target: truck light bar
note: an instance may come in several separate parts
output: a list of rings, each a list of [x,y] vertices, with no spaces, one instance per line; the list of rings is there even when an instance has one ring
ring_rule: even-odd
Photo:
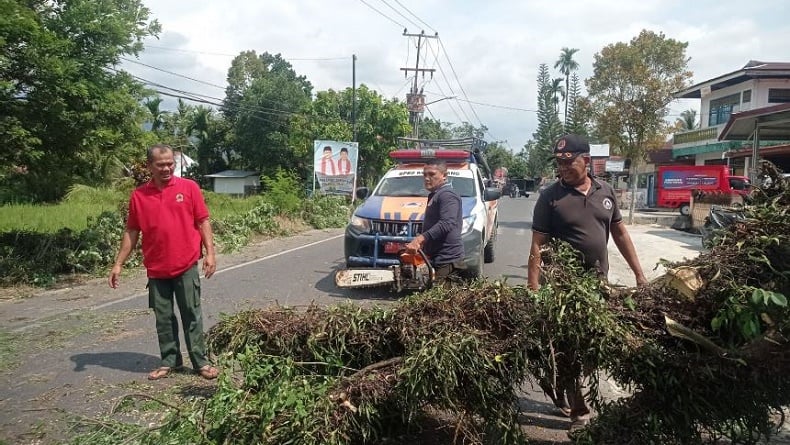
[[[403,149],[390,151],[390,157],[398,162],[417,161],[423,161],[429,159],[441,159],[447,161],[465,162],[470,161],[472,155],[469,151],[456,149]]]

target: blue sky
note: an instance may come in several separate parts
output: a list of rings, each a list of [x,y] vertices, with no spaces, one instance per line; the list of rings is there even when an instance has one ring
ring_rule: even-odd
[[[425,67],[438,69],[435,77],[423,85],[429,102],[450,94],[458,97],[430,104],[428,116],[455,123],[468,120],[475,125],[484,124],[490,129],[489,139],[505,140],[516,151],[531,137],[537,122],[534,111],[537,69],[540,63],[554,64],[562,47],[578,48],[579,75],[583,80],[592,74],[593,55],[609,44],[628,41],[646,28],[689,43],[687,54],[695,83],[735,70],[751,59],[767,61],[790,61],[790,26],[782,0],[757,0],[747,3],[729,0],[688,2],[679,0],[603,1],[522,1],[506,0],[474,1],[422,0],[288,0],[218,2],[207,0],[144,0],[164,29],[159,39],[148,41],[149,47],[138,60],[143,63],[203,81],[199,83],[136,64],[124,63],[123,67],[135,75],[167,86],[215,97],[223,97],[223,90],[205,83],[223,86],[232,55],[251,49],[279,53],[312,82],[316,90],[342,89],[351,85],[351,54],[357,54],[357,83],[364,83],[387,97],[405,98],[408,87],[400,67],[415,65],[415,41],[402,36],[404,26],[411,32],[438,32],[442,43],[430,39],[431,48],[423,48]],[[687,108],[698,108],[698,100],[672,103],[673,115]]]

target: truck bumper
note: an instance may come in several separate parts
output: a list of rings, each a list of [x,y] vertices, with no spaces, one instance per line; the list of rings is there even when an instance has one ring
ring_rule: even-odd
[[[347,267],[387,267],[400,264],[396,253],[386,253],[384,247],[386,242],[405,243],[411,241],[412,237],[362,234],[347,227],[344,239],[344,254]],[[481,265],[483,244],[481,231],[471,230],[462,236],[465,254],[465,264],[469,267],[476,267]]]

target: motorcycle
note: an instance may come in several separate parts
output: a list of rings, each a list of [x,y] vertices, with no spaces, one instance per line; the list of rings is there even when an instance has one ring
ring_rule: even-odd
[[[730,207],[726,206],[712,205],[710,209],[709,214],[700,230],[702,237],[702,243],[705,248],[712,248],[719,233],[736,222],[745,219],[744,213],[742,207]]]
[[[513,185],[510,187],[509,194],[510,198],[517,198],[519,195],[519,189],[517,185]]]

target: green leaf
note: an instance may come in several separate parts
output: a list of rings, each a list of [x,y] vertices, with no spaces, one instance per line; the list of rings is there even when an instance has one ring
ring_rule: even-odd
[[[753,304],[757,305],[762,304],[766,304],[766,300],[765,299],[766,297],[762,289],[758,288],[755,288],[752,293],[751,300]]]
[[[767,292],[768,295],[771,301],[778,306],[783,307],[787,307],[787,300],[785,296],[783,294],[775,292]]]

